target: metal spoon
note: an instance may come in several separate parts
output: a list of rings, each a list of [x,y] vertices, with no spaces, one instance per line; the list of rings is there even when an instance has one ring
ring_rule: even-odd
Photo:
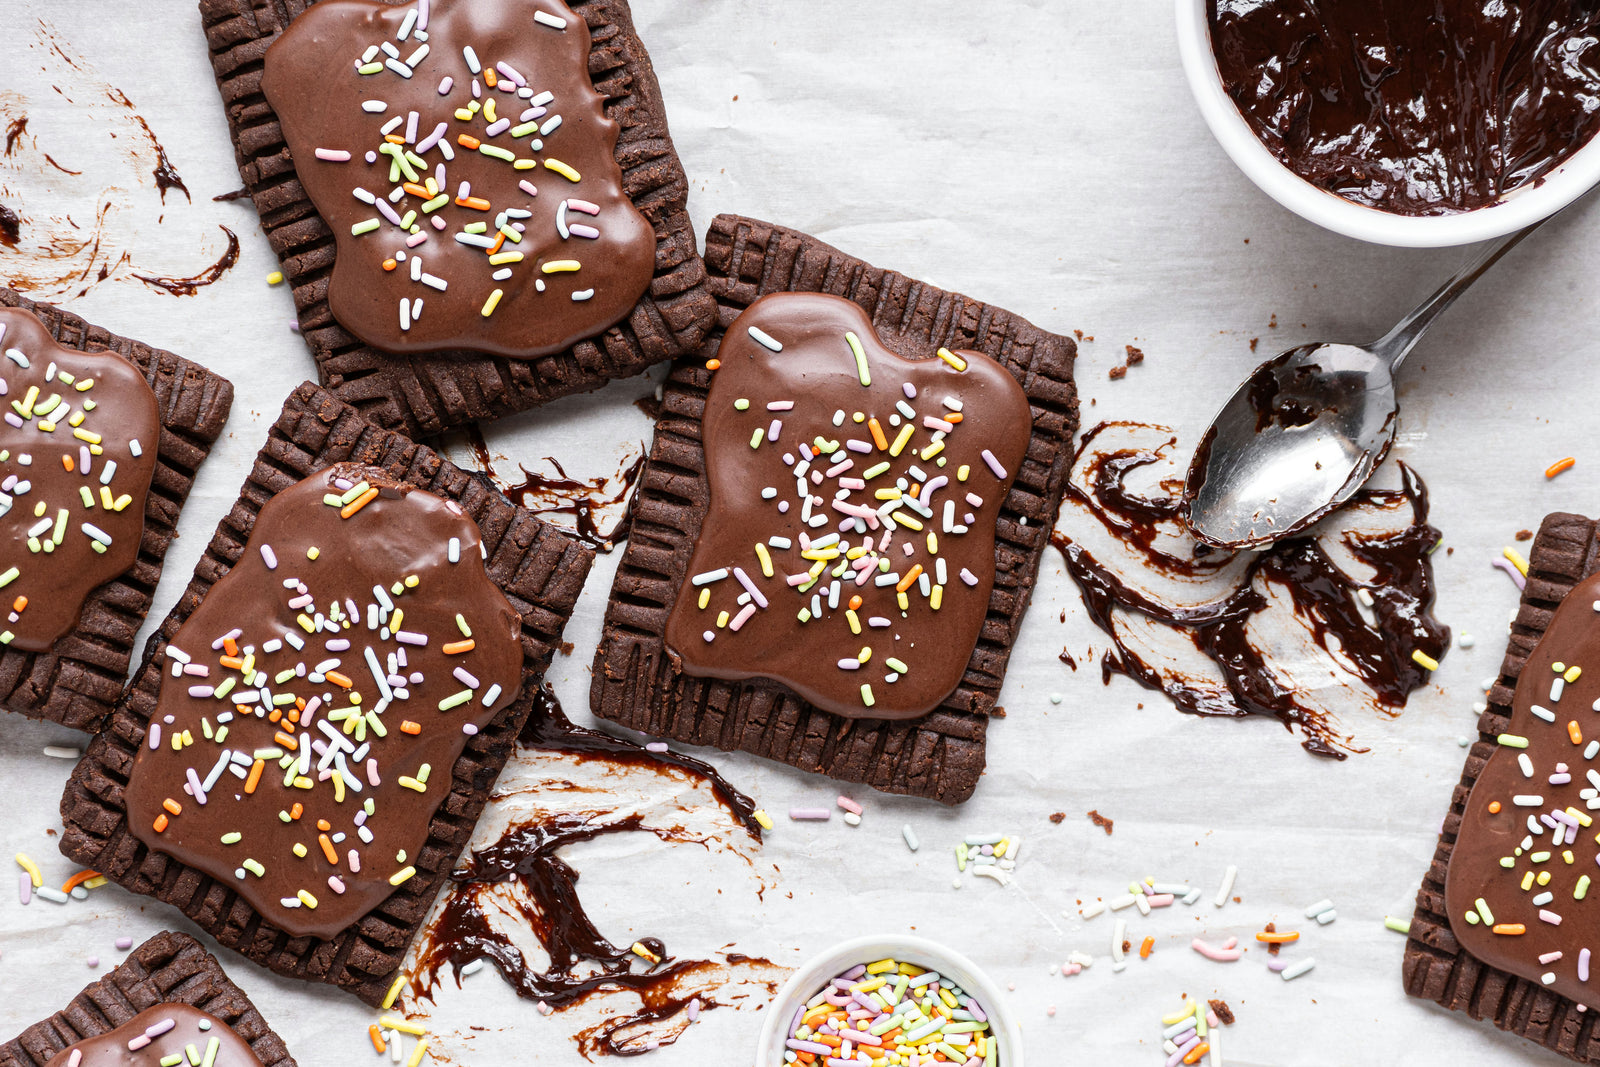
[[[1255,548],[1298,533],[1347,501],[1367,481],[1394,441],[1398,412],[1394,374],[1435,319],[1491,267],[1542,223],[1536,223],[1491,245],[1383,337],[1366,346],[1320,343],[1299,346],[1263,363],[1224,405],[1201,441],[1189,469],[1185,494],[1187,526],[1200,541],[1231,549]]]

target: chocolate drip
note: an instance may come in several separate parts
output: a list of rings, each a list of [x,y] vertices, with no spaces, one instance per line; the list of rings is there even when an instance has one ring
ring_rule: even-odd
[[[227,235],[228,247],[220,258],[207,269],[193,276],[185,278],[163,277],[135,274],[136,278],[151,287],[163,289],[175,296],[195,296],[200,288],[213,284],[228,270],[237,264],[240,251],[240,245],[236,235],[225,226],[218,226]]]
[[[1125,584],[1081,545],[1059,531],[1052,536],[1094,622],[1110,636],[1117,650],[1102,657],[1103,679],[1120,672],[1149,688],[1162,691],[1185,713],[1220,716],[1272,715],[1307,735],[1302,747],[1316,754],[1342,759],[1352,746],[1289,684],[1279,679],[1250,632],[1251,621],[1270,604],[1258,586],[1268,582],[1285,589],[1316,644],[1331,655],[1336,647],[1381,709],[1401,709],[1410,693],[1425,683],[1428,674],[1410,658],[1414,649],[1438,659],[1448,646],[1449,630],[1430,614],[1435,592],[1428,555],[1441,536],[1427,521],[1427,492],[1421,478],[1401,463],[1401,488],[1360,490],[1348,506],[1411,507],[1414,519],[1405,529],[1387,536],[1350,532],[1342,537],[1351,554],[1376,572],[1370,581],[1358,581],[1340,571],[1314,537],[1290,538],[1253,557],[1236,590],[1218,601],[1191,607],[1163,603]],[[1135,550],[1152,571],[1174,577],[1206,578],[1231,559],[1197,544],[1189,558],[1165,554],[1154,546],[1161,527],[1178,524],[1181,495],[1174,484],[1162,485],[1171,494],[1161,500],[1137,495],[1125,486],[1130,473],[1162,461],[1174,438],[1153,449],[1129,448],[1097,455],[1088,471],[1087,487],[1074,478],[1068,496],[1096,517],[1111,535]],[[1179,678],[1166,678],[1122,641],[1111,622],[1116,609],[1135,612],[1189,634],[1198,650],[1215,664],[1227,687],[1227,695],[1202,690]],[[1160,429],[1131,423],[1102,423],[1086,434],[1081,446],[1086,456],[1100,433],[1114,426]],[[1376,625],[1366,622],[1356,596],[1364,588],[1370,594]]]
[[[1257,136],[1284,164],[1311,183],[1359,204],[1407,215],[1445,215],[1490,205],[1520,187],[1540,181],[1586,144],[1600,127],[1600,5],[1593,0],[1434,0],[1210,0],[1211,40],[1224,86]]]
[[[28,119],[27,115],[21,115],[8,124],[5,136],[5,145],[3,155],[8,157],[12,155],[16,142],[27,131]]]
[[[4,204],[0,202],[0,245],[11,248],[15,248],[20,238],[20,219],[14,211]]]
[[[608,941],[587,914],[576,889],[580,874],[556,855],[563,846],[617,833],[648,832],[667,842],[705,842],[681,828],[650,827],[638,814],[607,821],[600,812],[558,813],[513,827],[491,846],[473,852],[470,860],[451,874],[453,885],[440,914],[426,934],[410,986],[418,996],[429,996],[445,966],[459,977],[461,968],[475,960],[488,959],[520,996],[560,1010],[603,990],[626,990],[640,997],[643,1007],[628,1016],[615,1017],[578,1035],[583,1054],[637,1055],[647,1050],[619,1036],[632,1027],[676,1016],[698,995],[704,1009],[718,1006],[704,994],[685,990],[695,979],[724,967],[716,961],[672,959],[661,939],[645,936],[637,942],[662,961],[646,972],[632,969],[641,957]],[[546,687],[540,690],[518,743],[530,749],[566,753],[628,767],[674,767],[708,782],[719,800],[756,841],[761,830],[753,818],[754,802],[702,761],[674,753],[650,753],[631,742],[574,724],[567,719],[555,694]],[[533,971],[522,952],[490,920],[509,903],[550,958],[545,972]],[[491,886],[516,881],[522,891],[511,897],[497,896],[491,909],[483,900]],[[725,965],[771,965],[767,960],[729,952]]]

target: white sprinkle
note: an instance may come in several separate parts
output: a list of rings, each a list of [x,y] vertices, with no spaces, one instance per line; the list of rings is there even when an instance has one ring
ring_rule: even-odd
[[[49,757],[63,759],[78,759],[81,754],[79,749],[74,747],[50,745],[42,747],[43,754]]]
[[[534,14],[535,21],[546,26],[559,30],[564,30],[567,24],[566,20],[542,10],[536,10]]]
[[[583,302],[592,298],[595,294],[595,290],[591,288],[571,293],[571,300],[574,302]]]
[[[1224,906],[1232,892],[1238,870],[1237,866],[1229,865],[1226,869],[1222,882],[1214,899],[1214,905],[1219,908]]]
[[[463,56],[470,71],[475,75],[481,73],[481,65],[473,49],[469,46],[463,46]]]
[[[902,835],[908,848],[913,852],[918,851],[920,844],[917,835],[912,827],[909,823],[902,826]]]
[[[385,101],[376,99],[372,99],[363,101],[362,106],[363,110],[368,113],[381,113],[386,110],[388,105]]]
[[[747,329],[749,336],[759,344],[775,353],[783,351],[783,345],[758,327],[751,326]]]
[[[1287,982],[1304,975],[1314,968],[1316,962],[1314,958],[1307,958],[1281,972],[1281,978]]]

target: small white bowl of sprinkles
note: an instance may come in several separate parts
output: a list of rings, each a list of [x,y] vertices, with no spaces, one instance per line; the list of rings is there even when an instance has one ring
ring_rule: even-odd
[[[930,940],[907,935],[884,935],[854,939],[832,946],[800,967],[779,991],[764,1022],[756,1057],[757,1067],[855,1062],[864,1048],[896,1050],[907,1067],[932,1067],[937,1062],[964,1063],[964,1067],[1023,1067],[1021,1032],[1002,1000],[1002,991],[964,956]]]

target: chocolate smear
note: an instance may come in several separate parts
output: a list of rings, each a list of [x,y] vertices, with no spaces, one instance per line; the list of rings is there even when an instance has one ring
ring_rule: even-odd
[[[218,226],[227,235],[228,247],[219,259],[204,271],[186,278],[155,276],[135,274],[136,278],[148,286],[164,290],[175,296],[195,296],[200,288],[213,284],[238,262],[240,247],[236,234],[226,226]]]

